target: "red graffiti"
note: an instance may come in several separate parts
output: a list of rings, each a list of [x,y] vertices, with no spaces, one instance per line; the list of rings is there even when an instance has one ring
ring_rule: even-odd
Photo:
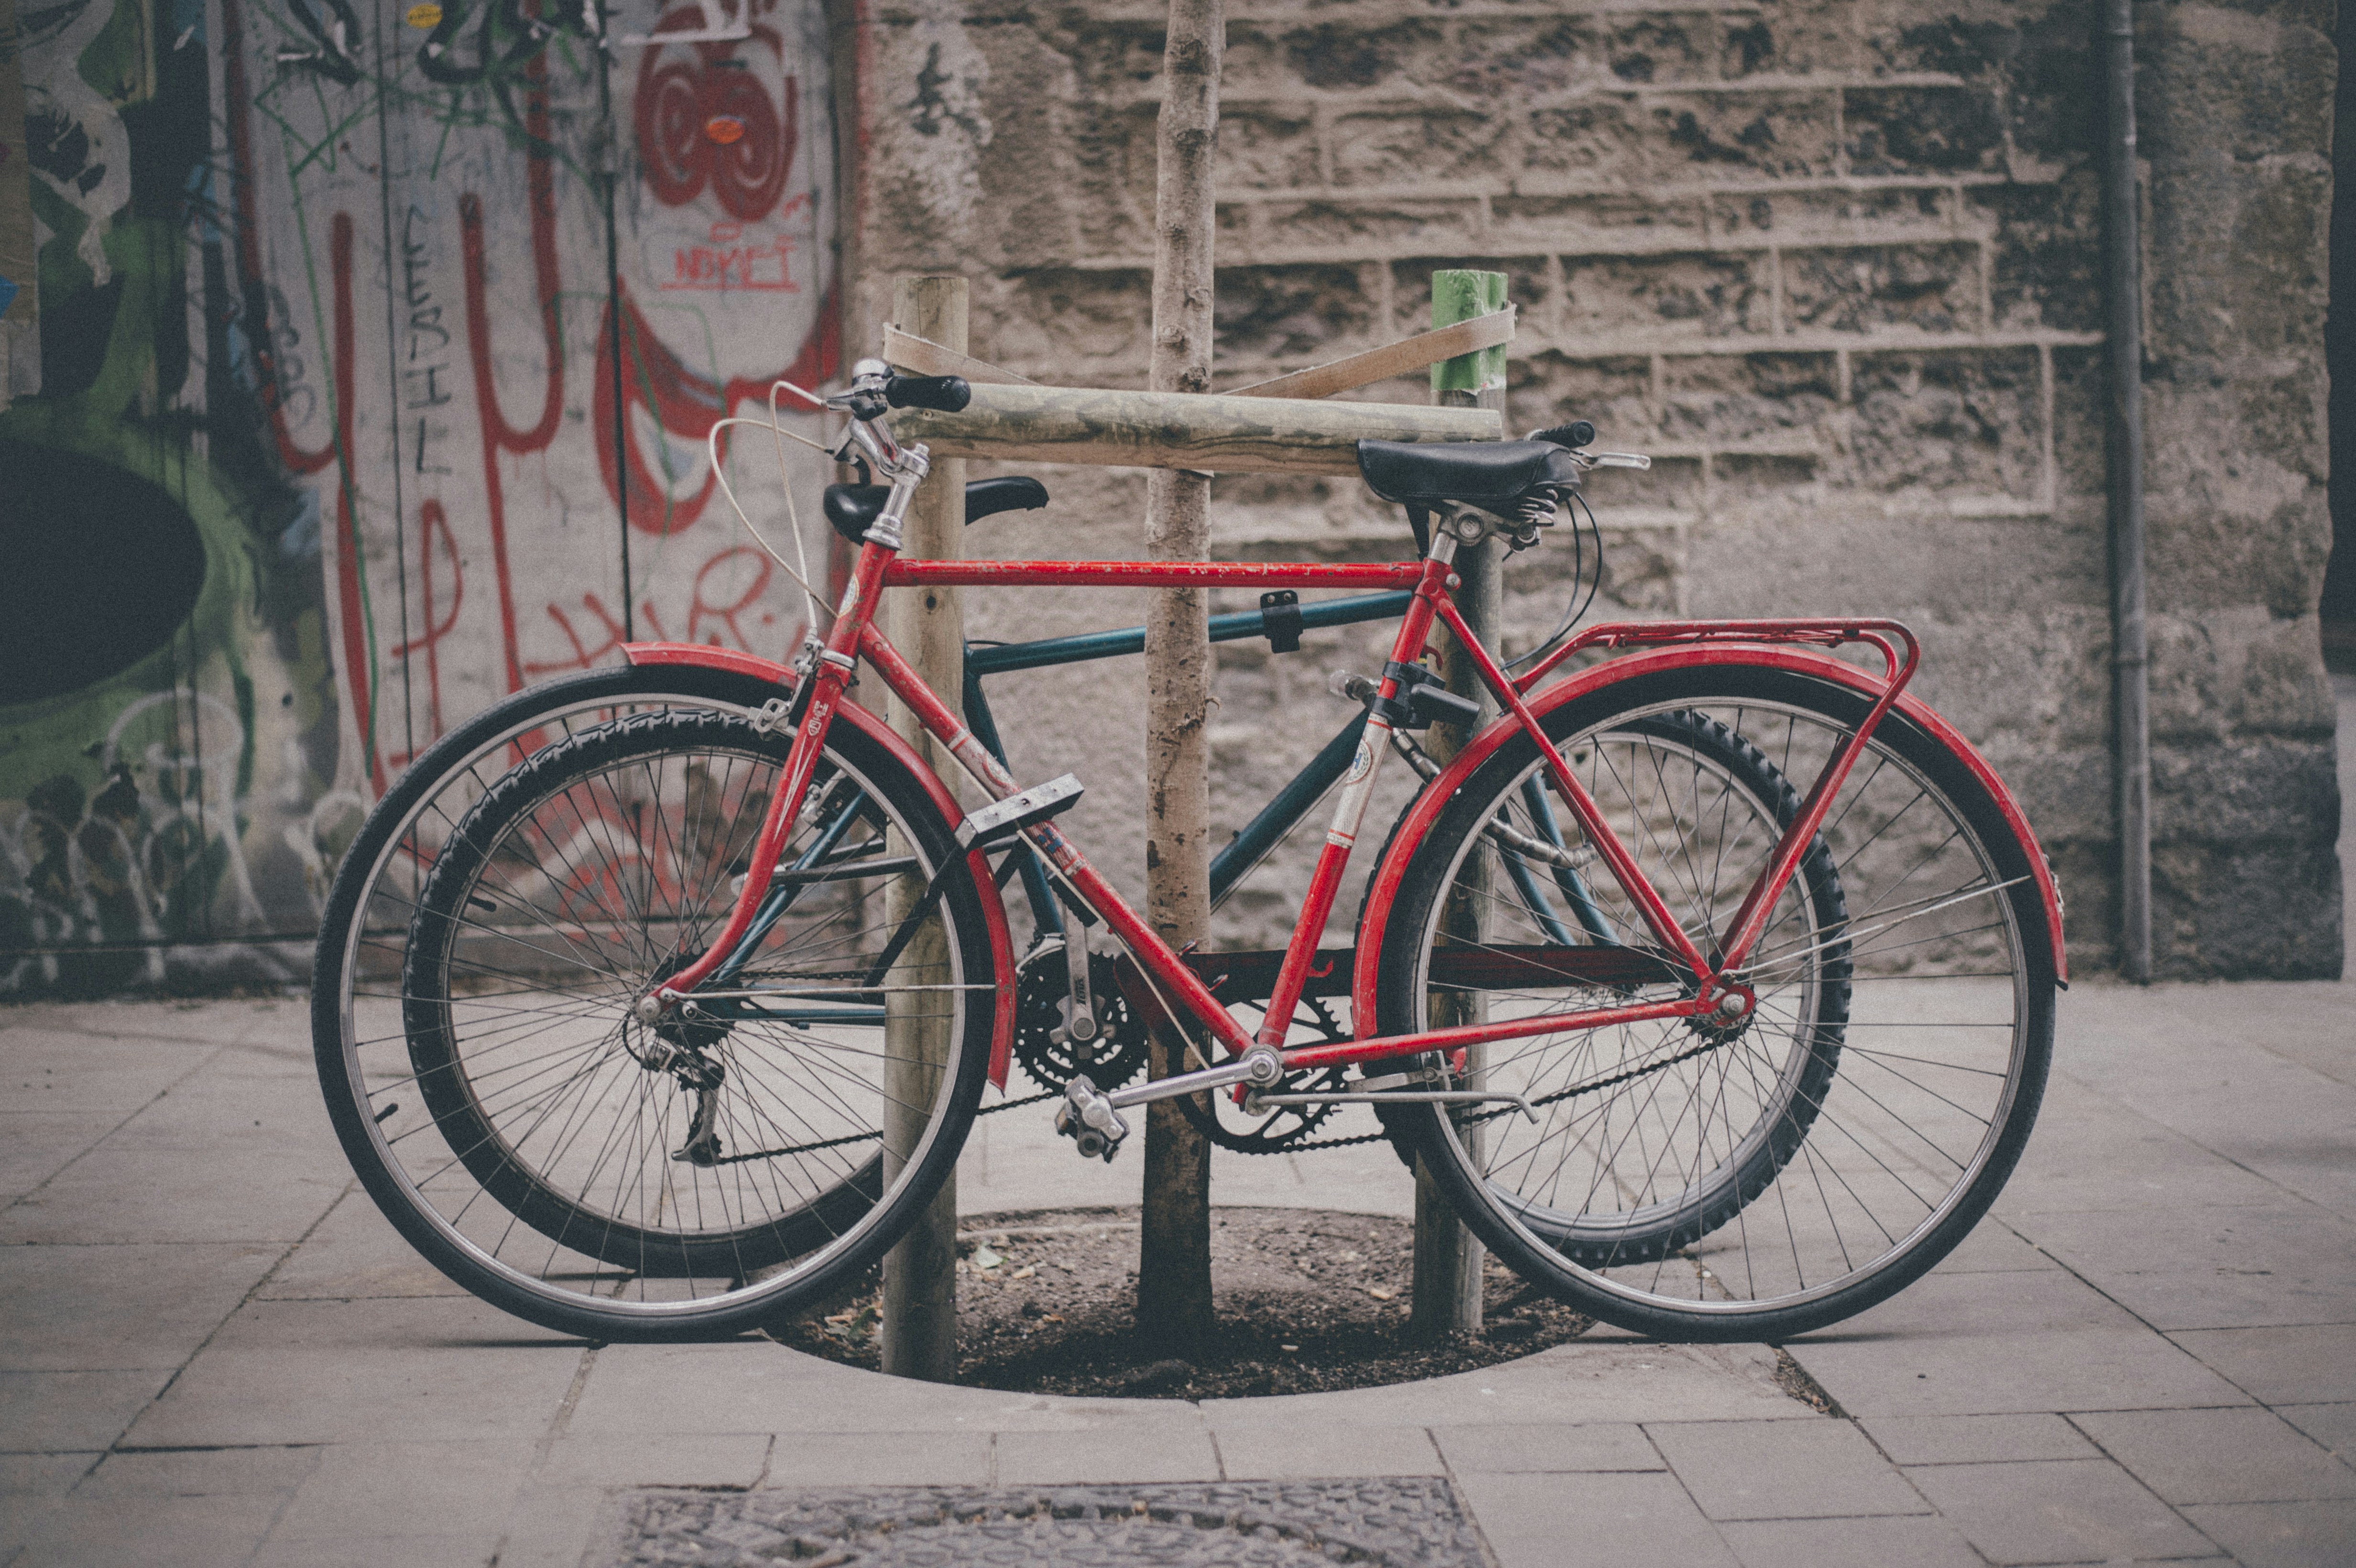
[[[779,201],[798,145],[798,79],[785,76],[783,116],[764,88],[727,44],[695,44],[692,61],[669,50],[649,49],[640,67],[634,102],[645,182],[666,206],[685,206],[709,188],[725,212],[742,222],[767,218]],[[666,14],[657,30],[693,25],[701,11],[687,9]],[[782,39],[766,25],[754,34],[782,59]],[[736,133],[713,134],[714,126],[725,126]]]
[[[556,672],[589,668],[607,654],[622,648],[628,640],[624,626],[595,593],[585,592],[581,596],[582,607],[602,628],[605,639],[593,649],[587,645],[567,611],[553,601],[546,606],[546,612],[573,647],[573,659],[526,663],[526,673],[535,677]],[[654,640],[668,641],[653,603],[642,601],[638,612],[653,634]]]
[[[426,668],[428,741],[444,733],[438,645],[455,627],[464,595],[463,566],[441,502],[428,499],[421,507],[419,529],[421,591],[424,630],[392,648],[391,656],[406,660],[414,653],[423,653]],[[445,564],[449,585],[446,610],[437,614],[436,553]]]
[[[500,409],[491,362],[492,324],[486,302],[484,218],[479,195],[467,191],[460,200],[462,267],[467,318],[467,335],[486,475],[486,496],[509,691],[519,689],[523,682],[506,532],[505,501],[498,453],[529,453],[545,449],[553,439],[562,418],[564,368],[559,301],[560,281],[552,161],[535,150],[527,159],[527,201],[530,222],[536,295],[544,335],[545,380],[543,408],[536,424],[520,431],[509,422]],[[527,69],[526,130],[538,144],[546,145],[550,133],[544,59],[535,56]]]
[[[775,376],[734,378],[723,383],[689,368],[663,342],[625,290],[620,294],[625,405],[643,406],[666,435],[701,443],[716,423],[744,401],[763,402],[777,377],[811,388],[834,375],[840,357],[840,326],[831,288],[819,306],[819,324],[792,364]],[[626,444],[626,486],[622,478],[624,452],[617,450],[613,379],[600,376],[594,386],[593,412],[602,472],[610,493],[620,496],[631,527],[664,538],[688,528],[701,516],[717,483],[708,472],[691,496],[676,500],[651,477],[636,430],[626,421],[618,438]],[[596,359],[605,365],[614,352],[614,315],[610,310],[601,329]]]
[[[334,357],[334,411],[339,426],[337,435],[316,450],[306,452],[295,444],[286,421],[273,345],[277,338],[268,320],[247,320],[242,325],[254,347],[260,376],[259,393],[266,408],[281,461],[295,475],[316,474],[348,448],[351,389],[350,336],[348,326],[348,270],[341,267],[335,274],[337,292],[337,347]],[[230,182],[238,264],[244,279],[257,283],[265,276],[261,247],[262,228],[255,205],[256,173],[248,109],[252,100],[245,75],[245,45],[240,0],[223,0],[223,89],[230,109],[228,131],[232,164]],[[336,217],[348,245],[349,216],[338,213]]]
[[[811,198],[781,199],[798,151],[798,83],[783,77],[781,106],[754,73],[728,66],[726,46],[650,51],[640,71],[637,115],[648,180],[661,203],[680,207],[709,193],[729,219],[712,227],[709,243],[682,249],[671,281],[648,280],[652,288],[799,292],[793,268],[815,263],[772,227]],[[533,316],[491,303],[490,226],[480,194],[463,193],[458,207],[468,358],[483,452],[484,499],[507,685],[606,659],[624,639],[616,615],[593,594],[545,608],[574,656],[570,661],[526,663],[520,647],[505,493],[510,460],[549,451],[563,426],[566,370],[560,307],[562,283],[546,65],[537,57],[523,67],[526,195],[533,295],[544,357],[543,407],[519,422],[504,413],[494,372],[494,334],[528,326]],[[695,372],[669,349],[625,290],[614,293],[601,316],[595,357],[574,361],[590,379],[591,422],[604,486],[639,532],[665,537],[695,522],[711,497],[712,475],[680,501],[654,478],[634,415],[642,409],[666,435],[700,443],[721,417],[766,399],[773,376],[724,378]],[[296,443],[281,380],[302,373],[273,363],[272,322],[245,321],[259,363],[262,396],[281,464],[297,477],[337,469],[332,590],[338,613],[338,651],[369,781],[380,793],[394,758],[377,752],[378,680],[354,470],[354,220],[340,211],[328,219],[327,283],[332,291],[329,358],[323,374],[331,430],[316,450]],[[391,657],[424,666],[424,723],[436,737],[445,731],[439,645],[456,635],[465,588],[457,532],[437,499],[418,511],[423,617],[388,650]],[[263,300],[264,261],[242,0],[223,0],[224,91],[236,261],[250,300]],[[757,602],[770,581],[770,563],[741,548],[712,556],[696,575],[685,635],[751,647],[774,629]],[[835,375],[841,354],[835,289],[830,287],[785,377],[814,386]],[[667,635],[651,603],[639,606],[637,633]],[[756,27],[755,37],[784,61],[783,42],[772,27]],[[743,134],[718,143],[705,130],[724,121]]]
[[[734,646],[748,652],[761,651],[738,624],[738,616],[752,612],[771,580],[773,566],[766,555],[750,547],[737,546],[712,556],[697,573],[687,634],[690,643],[701,638],[714,645],[724,645],[717,634],[703,633],[707,618],[725,625]],[[717,570],[725,572],[732,563],[750,562],[755,570],[750,581],[726,604],[714,604],[706,598],[706,585]],[[773,613],[762,612],[759,624],[765,627],[776,622]]]
[[[658,286],[664,291],[799,293],[801,287],[793,278],[791,262],[797,237],[781,233],[746,240],[742,224],[723,221],[712,225],[709,244],[676,248],[673,276]],[[807,199],[799,195],[786,205],[787,213]]]

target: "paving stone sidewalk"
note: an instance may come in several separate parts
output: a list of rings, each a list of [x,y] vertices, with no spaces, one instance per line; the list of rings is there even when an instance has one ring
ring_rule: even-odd
[[[646,1488],[744,1494],[713,1520],[776,1519],[816,1505],[782,1494],[917,1487],[994,1498],[1072,1488],[1155,1496],[1396,1477],[1453,1507],[1496,1565],[2032,1563],[2197,1559],[2263,1565],[2356,1563],[2356,983],[2128,988],[2089,980],[2064,997],[2055,1076],[2029,1155],[1987,1222],[1934,1274],[1879,1308],[1787,1348],[1840,1409],[1828,1416],[1784,1393],[1769,1348],[1665,1348],[1610,1331],[1489,1371],[1386,1391],[1195,1403],[1031,1397],[888,1381],[752,1341],[718,1346],[591,1348],[516,1322],[461,1294],[410,1254],[350,1180],[318,1104],[300,1001],[92,1004],[0,1008],[0,1564],[575,1564],[643,1555]],[[967,1212],[1134,1198],[1135,1166],[1087,1173],[1018,1115],[996,1119],[959,1171]],[[1399,1168],[1380,1149],[1221,1167],[1214,1183],[1226,1201],[1398,1211],[1409,1200]],[[2356,682],[2340,679],[2342,778],[2355,790]],[[997,1541],[1011,1551],[1087,1534],[1041,1526]]]

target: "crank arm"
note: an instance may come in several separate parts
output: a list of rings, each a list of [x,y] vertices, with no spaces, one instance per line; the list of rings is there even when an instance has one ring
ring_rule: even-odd
[[[1243,1107],[1247,1114],[1257,1114],[1263,1107],[1292,1106],[1344,1103],[1386,1104],[1417,1103],[1462,1104],[1508,1102],[1517,1108],[1535,1125],[1539,1119],[1526,1097],[1515,1093],[1472,1091],[1408,1092],[1248,1094]]]
[[[1269,1087],[1282,1079],[1282,1060],[1273,1048],[1257,1044],[1237,1060],[1194,1072],[1177,1074],[1118,1091],[1108,1097],[1110,1106],[1119,1109],[1248,1083]]]

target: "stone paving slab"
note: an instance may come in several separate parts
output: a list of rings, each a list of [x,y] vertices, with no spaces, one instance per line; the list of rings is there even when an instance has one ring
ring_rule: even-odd
[[[320,1446],[271,1532],[272,1542],[323,1545],[343,1540],[374,1541],[412,1536],[457,1537],[495,1542],[513,1501],[533,1471],[537,1449],[530,1440],[501,1442],[354,1442]]]
[[[112,1446],[137,1415],[152,1403],[174,1374],[166,1368],[81,1371],[0,1371],[0,1450],[25,1455],[102,1451]]]
[[[2356,1463],[2356,1403],[2307,1404],[2297,1403],[2277,1405],[2276,1412],[2319,1444],[2349,1461]]]
[[[2012,1178],[1997,1199],[1992,1212],[2017,1227],[2029,1216],[2046,1212],[2280,1204],[2288,1195],[2280,1185],[2230,1161],[2152,1116],[2105,1096],[2100,1089],[2058,1074],[2050,1080],[2039,1123]],[[2057,1027],[2062,1061],[2075,1061],[2073,1015],[2080,1007],[2102,1008],[2121,987],[2082,981],[2064,1000],[2064,1019]],[[2056,1126],[2069,1128],[2067,1136],[2050,1136]]]
[[[1794,1359],[1851,1414],[1858,1417],[2051,1412],[2083,1409],[2222,1405],[2249,1403],[2243,1391],[2074,1275],[2058,1272],[1996,1275],[1932,1275],[1849,1322],[1791,1342]]]
[[[2356,1502],[2325,1501],[2218,1505],[2187,1509],[2188,1517],[2246,1568],[2344,1568],[2351,1560],[2351,1542],[2356,1542]]]
[[[2027,1564],[2216,1556],[2214,1544],[2120,1467],[2106,1458],[1930,1467],[1908,1472],[1908,1477],[1943,1517],[1956,1527],[1992,1564]]]
[[[109,1454],[77,1487],[69,1501],[30,1524],[22,1562],[39,1564],[125,1563],[163,1560],[197,1568],[248,1562],[320,1456],[316,1448],[272,1446],[225,1451]]]
[[[2278,1204],[2041,1213],[2020,1221],[2038,1245],[2083,1277],[2100,1280],[2105,1294],[2145,1322],[2161,1330],[2309,1324],[2344,1318],[2356,1296],[2356,1223],[2312,1204],[2294,1200]]]
[[[341,1300],[411,1296],[466,1296],[467,1291],[425,1261],[391,1225],[367,1193],[353,1180],[327,1211],[286,1255],[255,1293],[259,1299]]]
[[[1933,1515],[1799,1520],[1736,1521],[1719,1524],[1719,1532],[1744,1568],[1980,1568],[1985,1561],[1954,1525]]]
[[[124,1116],[113,1110],[0,1113],[0,1202],[10,1202],[38,1187],[121,1125]]]
[[[1728,1542],[1672,1475],[1666,1473],[1480,1474],[1459,1477],[1459,1485],[1500,1568],[1563,1568],[1568,1562],[1618,1564],[1676,1564],[1677,1568],[1740,1568]]]
[[[1772,1351],[1758,1346],[1666,1346],[1642,1340],[1580,1339],[1498,1367],[1391,1387],[1266,1399],[1204,1401],[1202,1410],[1214,1427],[1269,1422],[1412,1425],[1622,1422],[1649,1420],[1813,1419],[1817,1413],[1794,1401],[1776,1382]]]
[[[2185,1332],[2173,1336],[2175,1341],[2266,1405],[2356,1401],[2356,1321],[2335,1324]]]
[[[1541,1473],[1658,1471],[1667,1469],[1666,1462],[1638,1424],[1623,1423],[1569,1425],[1494,1424],[1439,1426],[1430,1432],[1452,1473]]]
[[[1298,1480],[1352,1475],[1425,1476],[1445,1474],[1446,1468],[1431,1433],[1420,1428],[1380,1426],[1329,1426],[1293,1423],[1282,1425],[1227,1426],[1212,1431],[1221,1477],[1231,1479]]]
[[[149,1448],[268,1444],[310,1444],[537,1438],[571,1387],[582,1360],[583,1347],[523,1325],[468,1297],[462,1300],[251,1303],[239,1310],[128,1433],[126,1444]]]
[[[771,1439],[761,1485],[780,1488],[820,1488],[869,1486],[986,1486],[994,1479],[994,1435],[983,1432],[942,1432],[937,1430],[862,1433],[853,1442],[841,1435],[797,1431],[778,1434]]]
[[[1915,1417],[1877,1417],[1861,1420],[1860,1427],[1893,1463],[1904,1467],[2034,1459],[2070,1459],[2098,1456],[2099,1451],[2083,1434],[2060,1414],[2019,1413]]]
[[[298,1240],[327,1212],[348,1184],[348,1173],[337,1170],[326,1154],[264,1146],[199,1150],[118,1147],[110,1138],[0,1214],[0,1245],[177,1243],[195,1235],[212,1241],[290,1243]],[[175,1200],[167,1208],[155,1201],[158,1190],[174,1190]]]
[[[2274,1413],[2254,1407],[2239,1409],[2090,1413],[2072,1417],[2074,1424],[2113,1457],[2169,1502],[2177,1505],[2317,1500],[2356,1497],[2356,1472]]]
[[[1648,1424],[1645,1431],[1705,1515],[1716,1520],[1776,1520],[1915,1514],[1930,1511],[1920,1494],[1906,1483],[1860,1430],[1849,1422],[1824,1422],[1763,1424],[1750,1423]]]
[[[209,1339],[272,1266],[281,1250],[262,1244],[187,1240],[171,1244],[46,1246],[0,1245],[0,1317],[11,1329],[0,1341],[0,1369],[70,1371],[180,1368]]]

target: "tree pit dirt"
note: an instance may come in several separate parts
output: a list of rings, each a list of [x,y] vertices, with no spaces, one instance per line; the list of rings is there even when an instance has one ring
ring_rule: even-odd
[[[973,1217],[958,1235],[958,1385],[1065,1395],[1198,1399],[1275,1395],[1388,1385],[1495,1365],[1579,1338],[1592,1321],[1487,1260],[1483,1329],[1427,1339],[1411,1326],[1412,1223],[1403,1219],[1312,1210],[1226,1208],[1212,1211],[1211,1263],[1216,1325],[1210,1344],[1187,1350],[1141,1339],[1133,1324],[1139,1236],[1136,1208],[1041,1211]],[[779,1343],[844,1364],[876,1370],[880,1363],[880,1281],[875,1276],[809,1317],[770,1330]]]

